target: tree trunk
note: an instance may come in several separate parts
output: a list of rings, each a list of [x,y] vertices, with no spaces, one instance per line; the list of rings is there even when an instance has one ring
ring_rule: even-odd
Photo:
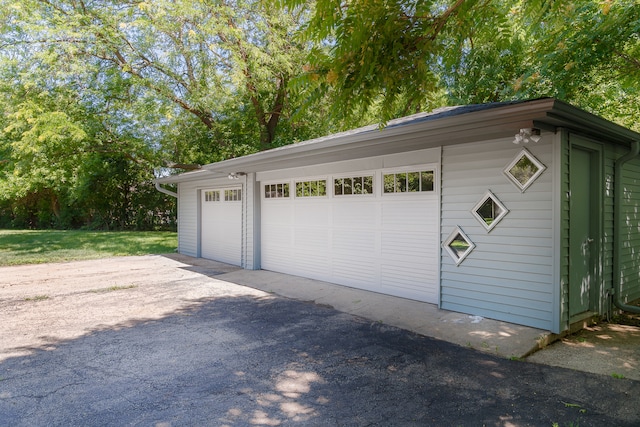
[[[60,218],[60,209],[59,200],[57,196],[54,191],[50,190],[50,194],[51,208],[52,211],[57,220],[61,219]]]

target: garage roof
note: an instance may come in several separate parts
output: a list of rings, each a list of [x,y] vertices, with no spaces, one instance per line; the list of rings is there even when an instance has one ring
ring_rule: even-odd
[[[256,172],[325,163],[428,148],[512,136],[522,128],[534,127],[555,132],[559,128],[564,128],[619,144],[628,145],[634,140],[640,140],[640,134],[553,98],[445,107],[426,113],[420,113],[390,121],[383,127],[372,125],[280,147],[249,155],[204,165],[200,170],[158,179],[161,184],[196,180],[242,172]]]

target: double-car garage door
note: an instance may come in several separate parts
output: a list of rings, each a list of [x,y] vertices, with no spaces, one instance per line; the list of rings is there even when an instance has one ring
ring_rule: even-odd
[[[438,302],[439,278],[439,203],[437,179],[437,164],[402,169],[380,170],[338,175],[289,179],[261,183],[261,265],[264,269],[317,279],[382,293],[434,303]]]

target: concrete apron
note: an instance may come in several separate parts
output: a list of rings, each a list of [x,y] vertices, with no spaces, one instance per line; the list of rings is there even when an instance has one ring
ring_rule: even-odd
[[[257,271],[238,269],[231,271],[228,265],[212,261],[177,254],[169,256],[176,260],[192,265],[193,270],[201,270],[202,274],[213,275],[218,280],[249,287],[293,299],[332,307],[336,310],[431,337],[504,357],[515,358],[522,358],[549,344],[556,337],[548,331],[440,309],[435,305],[347,287],[321,281],[263,270]]]

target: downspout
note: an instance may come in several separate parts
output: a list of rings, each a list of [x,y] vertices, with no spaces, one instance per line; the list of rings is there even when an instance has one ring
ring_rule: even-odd
[[[161,187],[159,182],[155,182],[155,188],[160,192],[176,198],[178,198],[178,194],[177,193]]]
[[[623,193],[622,170],[623,165],[640,154],[640,141],[633,141],[629,152],[625,155],[621,157],[615,162],[614,181],[614,225],[613,236],[614,242],[613,263],[614,277],[613,286],[611,290],[615,306],[624,311],[640,314],[640,307],[625,304],[621,299],[621,284],[620,257],[621,239],[620,239],[622,223],[622,212]]]

